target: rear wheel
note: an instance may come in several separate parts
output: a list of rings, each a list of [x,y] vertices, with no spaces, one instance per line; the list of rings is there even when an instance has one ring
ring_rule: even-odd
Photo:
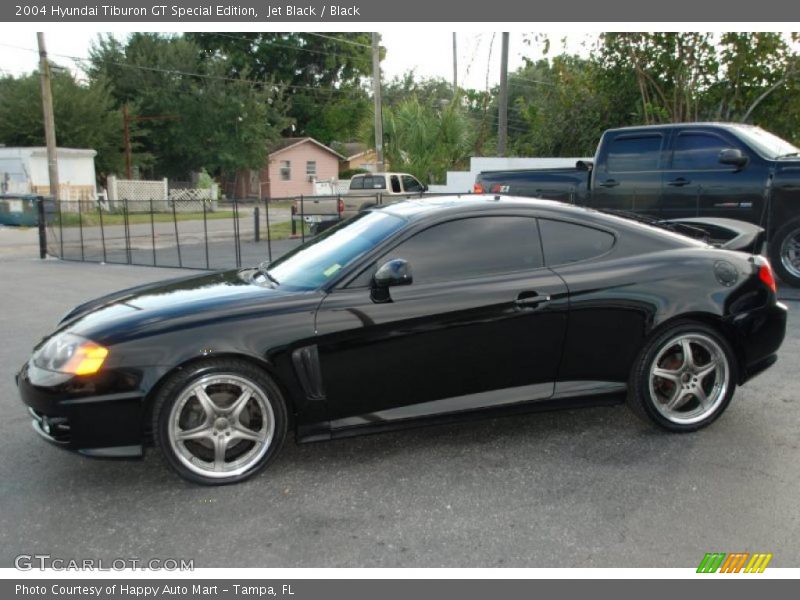
[[[794,287],[800,287],[800,219],[795,219],[778,229],[770,243],[769,254],[771,263],[781,280]]]
[[[701,323],[684,322],[676,324],[654,337],[641,352],[631,375],[628,401],[635,414],[668,430],[678,432],[694,431],[708,425],[718,418],[727,407],[735,391],[736,373],[735,357],[729,343],[716,330]]]
[[[260,369],[244,361],[232,360],[217,360],[203,363],[174,375],[159,392],[154,409],[154,428],[156,441],[170,466],[181,476],[196,483],[218,485],[242,481],[263,469],[275,457],[285,438],[287,427],[286,409],[282,395],[273,381]]]

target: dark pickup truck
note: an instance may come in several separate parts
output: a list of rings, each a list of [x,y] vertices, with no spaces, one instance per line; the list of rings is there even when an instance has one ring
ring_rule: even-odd
[[[750,125],[726,123],[694,123],[620,128],[606,131],[602,137],[593,161],[579,161],[574,168],[489,171],[480,173],[476,179],[474,192],[492,193],[555,199],[600,209],[640,213],[659,220],[682,219],[692,217],[718,217],[745,221],[763,226],[767,233],[769,258],[782,280],[794,286],[800,286],[800,149],[763,129]]]

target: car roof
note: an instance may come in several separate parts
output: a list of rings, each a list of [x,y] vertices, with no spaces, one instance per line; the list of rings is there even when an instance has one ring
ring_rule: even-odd
[[[680,234],[643,223],[623,215],[611,214],[586,207],[578,206],[560,201],[536,198],[489,194],[465,194],[415,198],[370,209],[388,213],[405,219],[411,222],[446,216],[471,215],[482,213],[498,213],[527,209],[533,211],[538,217],[579,221],[586,225],[594,225],[602,228],[634,230],[643,234],[660,238],[669,238],[676,242],[683,242],[687,245],[703,245],[703,243]]]

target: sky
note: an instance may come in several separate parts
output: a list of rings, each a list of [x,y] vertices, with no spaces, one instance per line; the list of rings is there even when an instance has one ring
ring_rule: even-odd
[[[451,82],[453,75],[452,31],[429,32],[419,35],[409,35],[407,28],[393,28],[382,32],[382,44],[388,50],[382,66],[384,80],[389,80],[410,70],[422,77],[440,76]],[[499,82],[501,34],[487,31],[465,31],[457,33],[459,85],[476,89],[485,89],[488,75],[489,88]],[[18,75],[26,73],[36,69],[38,60],[36,34],[29,31],[17,31],[6,28],[0,39],[0,73]],[[92,41],[97,36],[81,32],[77,35],[63,30],[45,33],[47,48],[53,61],[73,69],[77,69],[67,56],[86,57]],[[513,71],[523,64],[523,55],[538,58],[538,48],[524,45],[524,33],[512,32],[510,36],[509,53],[509,69]],[[116,33],[117,37],[124,38],[125,33]]]

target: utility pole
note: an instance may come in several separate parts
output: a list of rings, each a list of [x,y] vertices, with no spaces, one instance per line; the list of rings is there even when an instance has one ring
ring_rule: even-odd
[[[37,37],[40,59],[40,71],[42,98],[44,126],[47,151],[50,196],[58,203],[59,197],[59,185],[56,138],[55,130],[50,69],[43,32],[38,32]]]
[[[378,172],[382,172],[385,170],[384,165],[383,138],[382,115],[381,83],[380,64],[380,55],[379,36],[377,32],[372,32],[372,56],[373,78],[373,94],[374,100],[375,126],[376,167]]]
[[[503,31],[502,38],[501,65],[500,80],[499,106],[498,125],[498,156],[505,156],[506,152],[508,127],[508,65],[509,33]]]
[[[457,57],[457,35],[455,31],[452,35],[453,37],[453,92],[455,97],[457,95],[458,87],[458,80]]]

